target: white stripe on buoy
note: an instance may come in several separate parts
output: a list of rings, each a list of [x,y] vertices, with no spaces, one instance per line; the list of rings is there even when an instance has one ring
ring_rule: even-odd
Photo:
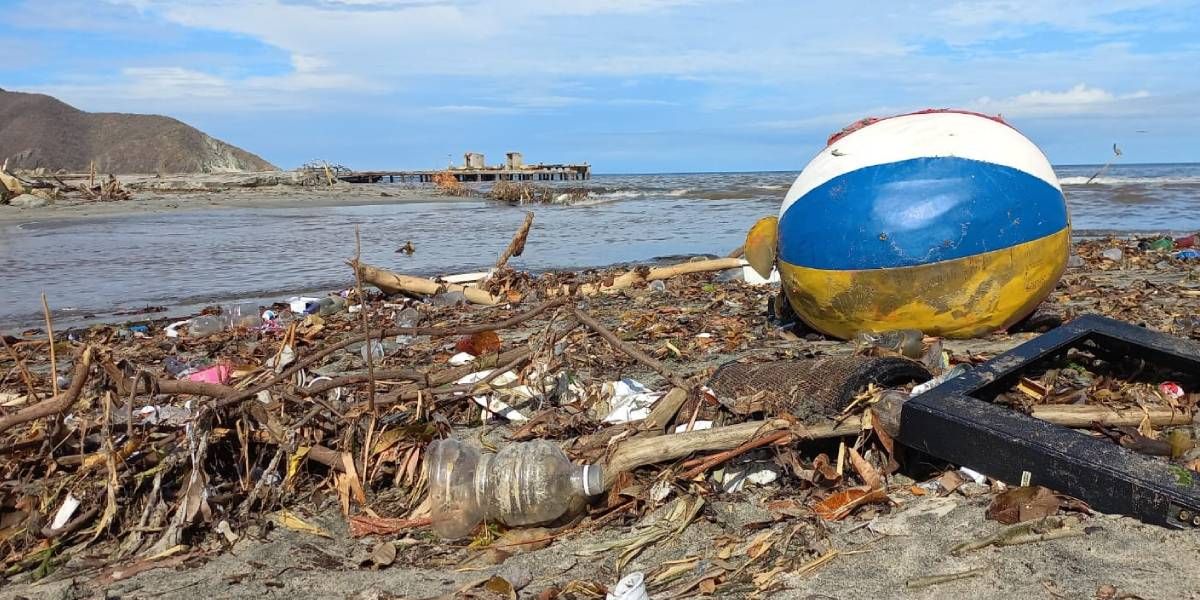
[[[1013,168],[1043,180],[1061,191],[1056,175],[1042,151],[1026,137],[1011,127],[987,118],[963,113],[930,113],[892,117],[864,127],[843,137],[821,151],[805,168],[788,191],[779,213],[780,218],[796,200],[829,180],[862,168],[924,157],[955,157],[986,162]]]

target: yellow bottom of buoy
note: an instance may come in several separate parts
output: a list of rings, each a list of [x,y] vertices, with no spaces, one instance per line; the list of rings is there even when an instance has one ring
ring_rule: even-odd
[[[859,270],[826,270],[801,267],[780,260],[778,265],[785,293],[796,314],[817,331],[840,338],[849,338],[858,332],[917,329],[928,335],[962,338],[983,335],[1012,325],[1031,312],[1053,289],[1064,270],[1069,253],[1070,227],[1048,236],[999,250],[957,259],[908,267]]]

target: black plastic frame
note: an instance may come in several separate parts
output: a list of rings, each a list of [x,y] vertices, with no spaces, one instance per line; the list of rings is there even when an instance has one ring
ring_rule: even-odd
[[[1088,314],[1046,333],[906,402],[902,411],[899,439],[904,445],[1014,485],[1040,485],[1083,500],[1098,511],[1132,516],[1148,523],[1179,528],[1200,528],[1200,474],[1132,451],[1072,429],[1057,426],[987,401],[990,391],[1009,388],[1033,364],[1082,346],[1094,352],[1138,357],[1183,373],[1200,376],[1200,344],[1103,317]]]

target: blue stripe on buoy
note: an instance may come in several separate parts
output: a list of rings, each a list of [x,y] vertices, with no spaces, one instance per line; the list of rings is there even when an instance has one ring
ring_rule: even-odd
[[[819,269],[842,270],[902,267],[961,258],[1014,246],[1053,234],[1068,226],[1068,217],[1061,192],[1044,180],[1017,169],[987,162],[951,157],[925,157],[866,167],[833,178],[806,193],[787,209],[779,223],[779,257],[790,264]]]

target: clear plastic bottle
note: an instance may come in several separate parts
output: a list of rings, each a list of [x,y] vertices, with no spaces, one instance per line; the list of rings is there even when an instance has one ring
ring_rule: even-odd
[[[329,316],[346,310],[347,300],[340,296],[328,296],[321,299],[318,303],[317,311],[320,316]]]
[[[874,346],[894,351],[910,358],[921,358],[923,350],[923,332],[913,329],[903,329],[881,332],[860,332],[854,336],[853,340],[857,346]]]
[[[401,310],[394,316],[394,326],[400,328],[413,328],[419,325],[421,316],[419,311],[412,307]],[[402,346],[410,345],[415,340],[415,336],[402,334],[397,336],[396,343]]]
[[[188,332],[190,337],[204,337],[221,331],[225,328],[221,318],[213,315],[202,315],[192,319],[188,323]]]
[[[467,536],[482,520],[492,521],[511,526],[530,525],[552,521],[564,515],[574,506],[582,506],[580,500],[603,492],[601,470],[598,465],[573,465],[557,445],[543,440],[512,444],[493,454],[482,454],[476,449],[455,440],[440,440],[430,444],[427,467],[430,490],[432,526],[436,534],[449,540]]]
[[[222,316],[226,327],[231,329],[244,328],[255,328],[261,326],[263,322],[260,310],[256,304],[250,303],[239,303],[222,307]]]

